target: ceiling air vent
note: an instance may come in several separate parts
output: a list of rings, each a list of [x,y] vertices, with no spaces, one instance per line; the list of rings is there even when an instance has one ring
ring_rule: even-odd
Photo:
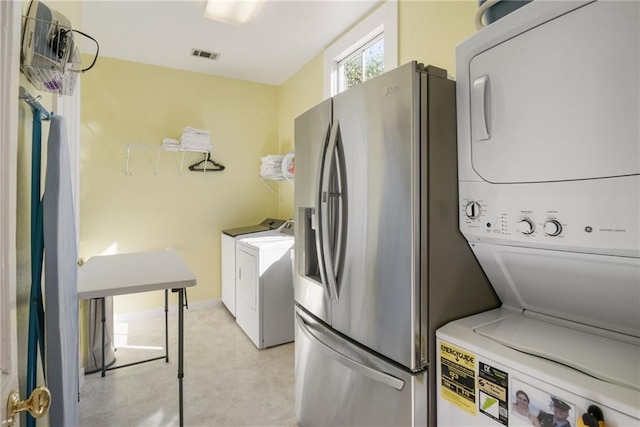
[[[198,49],[193,48],[191,51],[191,55],[196,57],[200,57],[212,60],[216,60],[219,58],[220,54],[215,52],[206,51]]]

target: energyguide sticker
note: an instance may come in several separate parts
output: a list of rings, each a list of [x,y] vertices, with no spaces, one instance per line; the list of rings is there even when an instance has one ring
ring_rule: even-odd
[[[508,374],[489,365],[480,361],[479,364],[479,371],[478,386],[479,396],[478,403],[480,412],[497,421],[506,426],[508,425]]]
[[[477,415],[475,402],[476,394],[476,356],[471,353],[445,342],[441,341],[440,346],[441,382],[441,393],[442,397],[458,407],[473,415]]]

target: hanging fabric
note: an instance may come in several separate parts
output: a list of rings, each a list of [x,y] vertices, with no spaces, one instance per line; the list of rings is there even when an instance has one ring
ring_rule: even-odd
[[[102,305],[99,299],[90,299],[88,306],[88,336],[87,340],[88,346],[88,351],[87,360],[84,361],[85,375],[100,372],[102,368],[102,357],[103,353],[102,346],[102,325],[101,321],[103,314]],[[105,366],[108,367],[113,365],[116,361],[114,352],[113,333],[113,297],[107,297],[104,302],[105,306],[104,315],[107,320],[105,326],[104,350]]]
[[[44,315],[42,293],[42,274],[44,239],[43,234],[43,222],[41,200],[41,140],[43,115],[41,109],[32,106],[33,117],[32,134],[31,208],[31,281],[27,365],[27,386],[26,395],[30,395],[35,388],[37,379],[37,352],[39,347],[44,370],[45,351],[44,332]],[[35,418],[27,414],[27,427],[35,427]]]
[[[53,397],[49,411],[49,426],[54,427],[77,426],[79,422],[78,407],[78,369],[79,365],[78,342],[77,258],[78,259],[70,160],[68,151],[66,125],[63,117],[55,116],[51,121],[48,138],[45,189],[42,202],[45,258],[44,271],[46,343],[46,379],[47,385]]]

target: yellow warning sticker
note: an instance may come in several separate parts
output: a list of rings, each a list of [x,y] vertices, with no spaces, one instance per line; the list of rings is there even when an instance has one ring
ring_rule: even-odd
[[[441,387],[441,393],[442,397],[460,408],[473,415],[476,415],[476,358],[474,354],[440,340]]]

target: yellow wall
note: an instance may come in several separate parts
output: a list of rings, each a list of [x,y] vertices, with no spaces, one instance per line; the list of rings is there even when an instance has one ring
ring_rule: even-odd
[[[444,68],[453,76],[455,76],[455,48],[457,44],[475,33],[474,18],[479,4],[474,0],[420,0],[408,1],[400,0],[398,5],[399,57],[399,65],[414,60]]]
[[[475,33],[474,18],[478,5],[475,0],[415,0],[411,1],[399,0],[398,5],[398,45],[399,66],[413,60],[447,69],[450,75],[455,76],[455,48],[458,43]],[[280,152],[286,152],[292,149],[294,119],[299,115],[323,100],[323,57],[322,52],[279,87]],[[293,216],[293,191],[287,188],[281,194],[279,210],[281,216]]]
[[[99,254],[162,250],[170,246],[177,250],[198,279],[198,286],[189,290],[189,301],[220,298],[220,233],[223,229],[253,224],[278,213],[278,198],[259,181],[260,156],[278,152],[278,87],[100,57],[95,67],[82,76],[81,120],[80,255],[85,259]],[[155,151],[131,150],[130,165],[131,175],[125,175],[126,144],[160,145],[165,137],[178,139],[186,126],[211,130],[213,146],[212,158],[227,167],[223,172],[196,173],[188,170],[187,166],[202,159],[202,154],[188,153],[185,159],[184,172],[179,176],[180,153],[162,153],[158,174],[154,174]],[[163,306],[163,292],[153,294],[134,295],[117,298],[114,305],[116,313]]]
[[[257,179],[261,155],[293,151],[294,118],[323,99],[323,60],[321,52],[279,87],[246,82],[101,57],[94,68],[82,76],[81,180],[80,197],[80,255],[85,258],[104,253],[160,250],[169,247],[177,249],[198,278],[199,285],[189,292],[190,301],[220,298],[220,233],[222,229],[255,223],[267,216],[293,217],[293,186],[287,181],[262,183]],[[398,5],[399,33],[399,65],[414,59],[442,67],[455,74],[455,45],[475,32],[473,18],[478,5],[474,0],[416,1],[400,0]],[[131,176],[125,176],[126,143],[159,145],[164,137],[178,138],[186,125],[212,131],[214,148],[212,157],[227,167],[226,171],[205,176],[187,171],[178,175],[180,155],[163,152],[158,175],[153,174],[155,157],[153,152],[132,151],[130,162]],[[120,297],[115,301],[116,313],[161,306],[164,301],[160,292],[151,299],[148,295]],[[192,153],[185,159],[185,167],[201,157]],[[265,185],[278,192],[276,197]]]
[[[303,112],[309,109],[323,99],[322,73],[323,56],[321,52],[294,75],[278,88],[279,100],[279,130],[280,152],[285,153],[294,150],[294,119]],[[280,198],[279,215],[283,218],[293,218],[293,186],[287,181],[280,183]]]
[[[95,67],[81,77],[81,122],[80,257],[88,258],[112,249],[120,253],[175,247],[198,278],[199,285],[188,292],[191,302],[220,297],[220,230],[258,222],[267,216],[293,217],[293,187],[287,182],[265,184],[280,192],[277,197],[258,180],[260,157],[268,154],[285,153],[293,149],[294,118],[323,99],[322,56],[321,52],[279,87],[245,82],[100,57]],[[455,76],[455,46],[474,32],[473,18],[477,8],[476,0],[414,1],[398,0],[399,65],[414,59],[445,68]],[[17,260],[18,346],[19,372],[25,372],[30,276],[29,220],[31,112],[22,102],[20,108],[18,167]],[[127,143],[159,145],[164,137],[178,138],[185,125],[212,130],[213,158],[227,167],[225,171],[203,175],[187,171],[178,174],[179,154],[163,153],[158,176],[153,173],[153,154],[139,151],[132,152],[130,177],[124,174]],[[118,312],[139,310],[163,305],[162,294],[118,298],[115,305]],[[75,28],[81,28],[81,2],[48,0],[52,6],[69,17]],[[21,74],[21,83],[34,95],[39,94]],[[43,92],[42,104],[51,107],[52,95]],[[185,167],[201,158],[192,153],[185,160]],[[45,142],[48,126],[45,122],[43,136]]]

